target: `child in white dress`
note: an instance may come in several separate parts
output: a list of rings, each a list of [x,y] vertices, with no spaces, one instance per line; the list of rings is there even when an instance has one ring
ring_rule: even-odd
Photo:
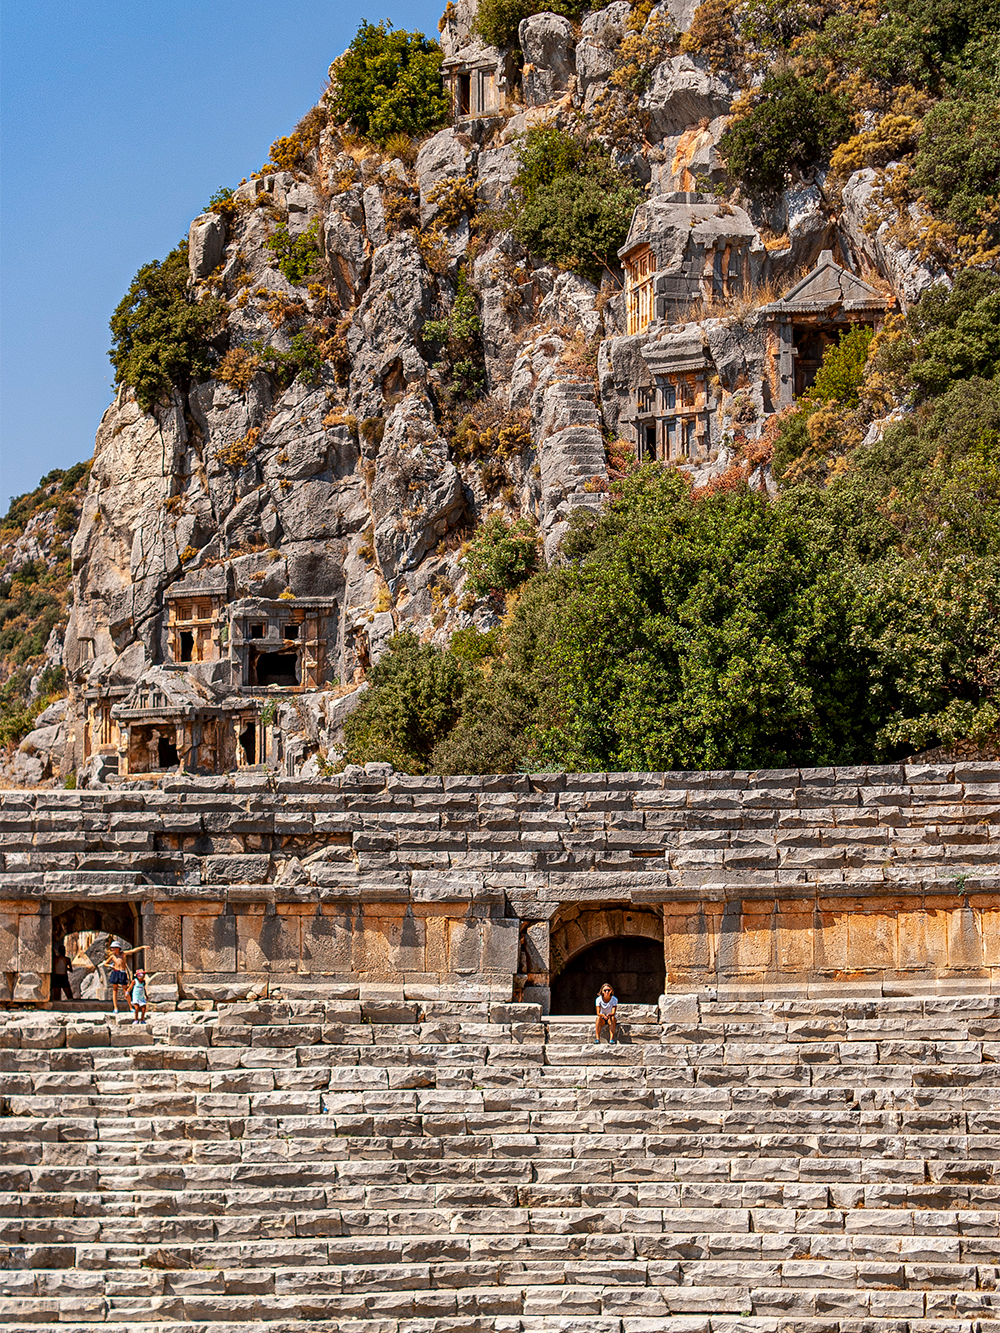
[[[134,1024],[142,1024],[146,1022],[147,997],[146,986],[146,976],[144,970],[138,968],[129,989],[129,998],[134,1014]]]

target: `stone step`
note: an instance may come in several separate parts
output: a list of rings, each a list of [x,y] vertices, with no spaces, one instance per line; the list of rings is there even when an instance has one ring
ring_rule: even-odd
[[[387,1317],[301,1320],[283,1317],[280,1321],[281,1333],[555,1333],[640,1333],[779,1333],[779,1328],[789,1328],[771,1316],[699,1315],[677,1315],[666,1324],[663,1317],[629,1316],[624,1317],[575,1315],[561,1318],[555,1326],[549,1316],[526,1316],[467,1313],[463,1310],[461,1317],[452,1316],[444,1327],[437,1318]],[[865,1333],[1000,1333],[1000,1318],[898,1318],[866,1317],[861,1325]],[[827,1317],[796,1317],[795,1333],[858,1333],[859,1321],[834,1314]],[[89,1333],[98,1328],[104,1333],[135,1333],[135,1322],[80,1323],[67,1313],[59,1322],[60,1333]],[[157,1333],[189,1333],[203,1326],[166,1318],[156,1322]],[[260,1320],[226,1319],[226,1333],[261,1333]],[[37,1333],[38,1323],[3,1323],[4,1333]]]
[[[973,1318],[978,1322],[965,1325],[966,1333],[1000,1327],[1000,1294],[988,1291],[927,1291],[827,1288],[637,1287],[601,1285],[596,1272],[589,1283],[579,1286],[464,1288],[381,1289],[371,1283],[354,1290],[342,1288],[333,1275],[310,1291],[290,1282],[271,1292],[246,1281],[236,1294],[225,1293],[224,1277],[216,1278],[215,1291],[133,1295],[0,1298],[0,1319],[17,1318],[17,1324],[2,1323],[5,1329],[43,1325],[78,1326],[81,1318],[105,1329],[118,1318],[151,1320],[164,1330],[183,1320],[181,1327],[225,1322],[226,1329],[260,1326],[260,1322],[279,1321],[283,1332],[289,1319],[310,1321],[302,1326],[316,1330],[318,1320],[331,1319],[339,1333],[359,1328],[386,1329],[385,1319],[398,1320],[408,1333],[423,1327],[414,1320],[428,1319],[427,1330],[467,1329],[466,1317],[481,1319],[502,1311],[514,1323],[493,1322],[485,1327],[553,1331],[552,1318],[559,1330],[647,1330],[652,1333],[693,1328],[687,1319],[676,1325],[672,1316],[696,1316],[706,1329],[789,1328],[800,1330],[823,1328],[823,1315],[828,1329],[863,1329],[918,1332],[926,1320]],[[942,1333],[941,1323],[925,1326]]]
[[[622,1013],[622,1045],[593,1047],[589,1015],[541,1018],[537,1008],[398,1005],[307,1001],[158,1016],[146,1031],[55,1013],[0,1024],[5,1088],[0,1144],[7,1195],[0,1199],[0,1243],[8,1247],[0,1316],[3,1327],[120,1328],[142,1322],[177,1331],[335,1328],[338,1333],[461,1333],[465,1329],[598,1333],[882,1333],[1000,1333],[1000,1188],[999,1003],[985,996],[834,1004],[685,998]]]

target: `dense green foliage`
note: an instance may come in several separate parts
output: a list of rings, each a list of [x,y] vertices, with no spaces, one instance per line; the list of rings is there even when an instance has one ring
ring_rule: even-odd
[[[153,261],[141,267],[109,322],[114,342],[109,354],[116,373],[116,385],[126,384],[134,387],[139,404],[145,412],[174,387],[186,387],[191,380],[210,373],[209,342],[223,327],[227,304],[217,297],[208,297],[198,303],[188,291],[187,243],[182,241],[163,261]]]
[[[472,401],[482,393],[486,384],[486,374],[481,335],[482,327],[475,292],[468,280],[465,270],[461,269],[458,275],[455,297],[449,311],[440,319],[425,321],[420,335],[425,346],[435,356],[434,365],[440,377],[445,409],[452,415],[460,404]]]
[[[291,237],[287,226],[279,226],[265,242],[266,248],[274,255],[279,269],[291,284],[300,286],[314,270],[320,258],[320,247],[318,238],[319,224],[318,219],[297,237]]]
[[[480,0],[474,28],[490,46],[505,47],[517,42],[520,22],[536,13],[544,12],[556,14],[576,20],[588,7],[584,0]]]
[[[919,551],[909,549],[897,524],[885,520],[871,472],[852,478],[845,491],[794,490],[776,503],[744,490],[694,499],[680,475],[650,466],[628,477],[609,513],[576,534],[579,557],[573,568],[534,576],[514,611],[499,658],[486,656],[487,670],[452,651],[399,649],[384,658],[348,736],[348,760],[386,758],[413,771],[493,771],[553,764],[579,770],[773,767],[886,760],[932,743],[987,732],[1000,721],[1000,568],[996,553],[970,556],[1000,521],[997,439],[968,461],[981,480],[982,512],[972,517],[962,511],[967,476],[951,480],[952,495],[942,494],[941,479],[925,478],[902,508],[922,525]],[[860,508],[862,522],[881,527],[881,552],[867,559],[853,530]],[[964,522],[961,557],[935,550],[939,536]]]
[[[598,282],[606,268],[617,264],[617,252],[626,239],[633,212],[643,195],[615,166],[601,143],[562,131],[552,124],[529,130],[516,148],[520,167],[513,183],[518,198],[509,218],[515,235],[528,250],[539,259],[576,272]]]
[[[419,136],[446,123],[451,106],[440,76],[442,53],[439,45],[418,32],[395,31],[387,19],[375,25],[364,20],[346,52],[333,62],[330,72],[333,83],[328,106],[334,120],[383,145],[393,135]]]
[[[992,378],[1000,371],[1000,276],[976,269],[967,269],[960,272],[951,290],[942,285],[933,288],[907,313],[907,335],[900,350],[906,361],[906,378],[923,398],[945,391],[954,381],[967,379],[974,376]]]
[[[814,163],[826,160],[833,148],[847,137],[850,126],[847,107],[844,98],[819,90],[808,81],[788,72],[766,78],[758,91],[751,111],[731,124],[720,140],[719,149],[732,173],[749,193],[766,201],[773,200],[783,190],[787,172],[805,173]]]
[[[467,667],[452,653],[443,654],[430,646],[422,645],[412,634],[400,634],[391,639],[390,650],[370,672],[369,681],[379,700],[377,709],[365,708],[365,699],[344,725],[348,750],[365,754],[367,761],[391,762],[397,769],[414,772],[424,771],[435,744],[452,729],[460,715],[462,697],[467,677]]]
[[[521,519],[509,524],[500,513],[492,513],[480,526],[462,562],[468,574],[467,586],[477,596],[497,596],[514,589],[526,581],[539,567],[538,533],[529,519]]]
[[[947,263],[969,258],[996,263],[1000,232],[1000,69],[997,64],[1000,0],[888,0],[877,6],[869,0],[833,0],[821,6],[772,0],[702,0],[681,46],[737,78],[745,92],[720,146],[731,173],[748,193],[771,198],[788,182],[832,160],[835,180],[861,167],[876,167],[886,212],[904,241],[919,239]],[[922,200],[934,222],[916,224],[907,209],[912,200]]]
[[[851,406],[858,405],[858,391],[862,381],[874,330],[867,326],[859,325],[850,329],[835,343],[829,347],[807,396],[812,401],[835,401]]]
[[[995,86],[974,98],[950,97],[934,106],[924,118],[911,180],[913,185],[934,211],[966,232],[974,232],[982,225],[985,201],[996,200],[1000,169],[1000,96]]]

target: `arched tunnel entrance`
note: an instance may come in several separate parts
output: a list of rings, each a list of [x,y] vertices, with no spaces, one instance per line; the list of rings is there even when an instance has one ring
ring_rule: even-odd
[[[666,976],[662,911],[655,908],[616,904],[567,904],[550,924],[550,1012],[555,1015],[592,1014],[599,987],[606,981],[612,983],[620,1003],[656,1003],[665,988]]]
[[[592,1014],[600,986],[606,981],[613,985],[617,997],[621,1003],[655,1004],[665,988],[665,962],[662,942],[637,937],[619,937],[603,940],[579,953],[553,981],[551,989],[551,1013],[555,1015]]]
[[[61,944],[69,937],[84,934],[101,934],[120,939],[130,946],[141,941],[137,937],[139,916],[131,902],[126,902],[72,904],[63,908],[53,907],[52,917],[53,945]]]
[[[84,903],[52,904],[52,942],[53,954],[59,949],[64,949],[71,965],[69,979],[73,1001],[87,1000],[102,1001],[107,998],[108,991],[105,972],[102,966],[110,942],[116,939],[123,942],[127,951],[142,943],[141,916],[135,903],[128,901],[97,902],[89,901]],[[136,953],[129,957],[129,968],[143,967],[143,953]]]

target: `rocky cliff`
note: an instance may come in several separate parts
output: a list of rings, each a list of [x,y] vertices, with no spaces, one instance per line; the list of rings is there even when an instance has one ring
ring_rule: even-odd
[[[124,381],[100,423],[83,511],[72,545],[73,601],[63,644],[51,644],[68,681],[67,730],[30,741],[36,780],[78,772],[83,783],[177,766],[206,770],[263,762],[294,773],[336,760],[339,729],[390,637],[402,629],[441,644],[462,627],[495,625],[503,607],[468,590],[467,545],[487,513],[532,520],[546,561],[555,561],[573,509],[600,507],[609,487],[606,446],[618,436],[642,453],[643,392],[660,392],[678,366],[700,395],[682,454],[655,420],[652,448],[703,484],[726,473],[782,402],[777,303],[811,272],[857,277],[880,313],[904,307],[942,271],[901,243],[873,206],[870,168],[853,171],[835,191],[803,172],[773,199],[738,195],[717,149],[740,82],[682,40],[694,14],[686,0],[638,8],[620,0],[574,21],[553,13],[528,16],[509,48],[490,47],[474,29],[475,5],[462,0],[441,21],[445,84],[455,97],[455,124],[407,145],[396,137],[384,151],[330,120],[323,101],[269,164],[190,223],[186,300],[218,313],[206,341],[204,368],[149,398]],[[593,272],[542,260],[516,238],[509,206],[526,131],[547,125],[578,132],[583,116],[643,197],[624,254],[640,256],[630,284],[640,293],[645,249],[657,274],[646,322],[628,306],[626,273],[616,259]],[[621,72],[630,60],[646,60],[640,92],[630,92]],[[825,291],[823,309],[850,301]]]

